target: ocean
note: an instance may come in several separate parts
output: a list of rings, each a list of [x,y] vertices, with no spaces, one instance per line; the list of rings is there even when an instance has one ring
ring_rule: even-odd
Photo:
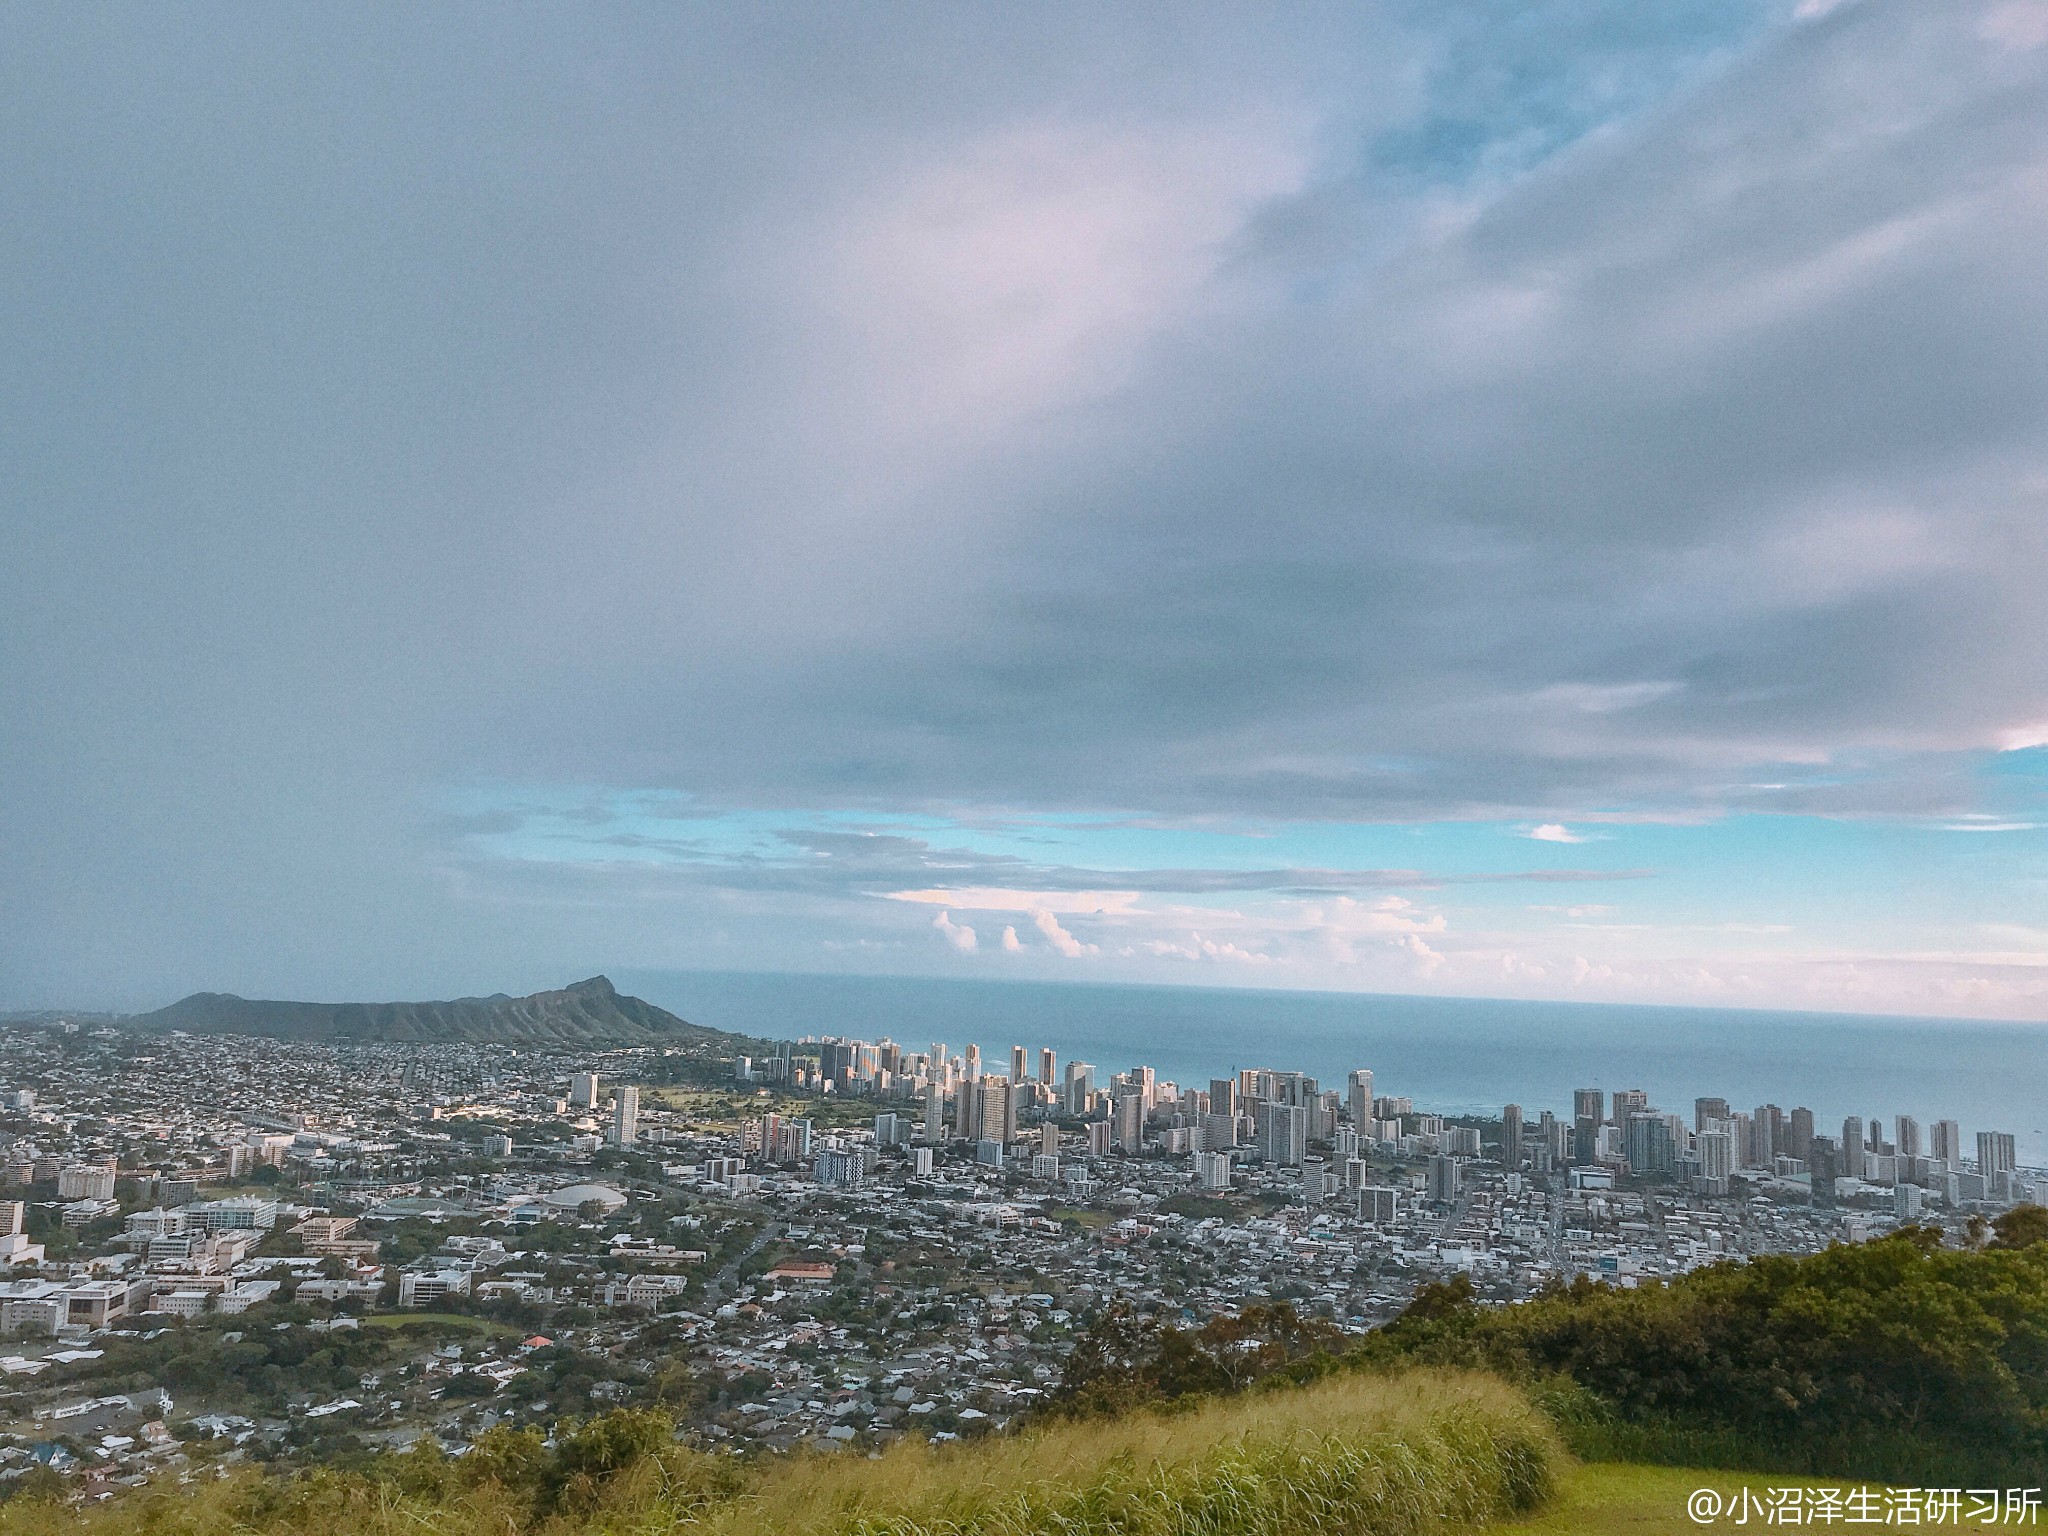
[[[955,1053],[977,1042],[985,1060],[1007,1065],[1010,1046],[1042,1047],[1095,1064],[1099,1080],[1135,1065],[1151,1065],[1161,1078],[1199,1086],[1242,1067],[1300,1070],[1341,1091],[1348,1070],[1369,1066],[1379,1094],[1407,1096],[1431,1112],[1496,1113],[1505,1102],[1519,1103],[1530,1120],[1546,1108],[1568,1116],[1575,1087],[1644,1088],[1657,1107],[1691,1116],[1695,1096],[1720,1096],[1742,1110],[1765,1103],[1812,1108],[1818,1128],[1834,1133],[1846,1115],[1897,1117],[1960,1121],[1969,1153],[1977,1130],[2012,1131],[2023,1163],[2048,1166],[2048,1025],[1811,1013],[1212,988],[1017,982],[843,975],[660,971],[614,973],[620,986],[704,1025],[772,1038],[825,1034],[891,1038],[915,1051],[941,1040]]]

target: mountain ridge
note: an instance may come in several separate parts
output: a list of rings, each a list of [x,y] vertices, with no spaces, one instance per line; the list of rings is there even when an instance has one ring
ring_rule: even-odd
[[[426,1002],[323,1003],[247,998],[220,992],[197,992],[165,1007],[124,1020],[129,1027],[208,1034],[252,1035],[291,1040],[358,1040],[397,1043],[486,1043],[540,1046],[657,1045],[717,1037],[725,1032],[694,1024],[639,998],[622,994],[601,974],[559,989],[515,997],[503,993]]]

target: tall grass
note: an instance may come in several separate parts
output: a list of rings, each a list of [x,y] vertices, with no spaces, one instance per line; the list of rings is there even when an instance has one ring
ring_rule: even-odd
[[[555,1536],[1134,1536],[1430,1536],[1533,1507],[1550,1495],[1560,1451],[1548,1423],[1512,1388],[1472,1374],[1421,1370],[1397,1376],[1344,1376],[1302,1388],[1211,1402],[1184,1413],[1068,1423],[970,1445],[938,1447],[904,1441],[878,1458],[823,1454],[753,1463],[673,1449],[642,1458],[542,1513],[492,1477],[408,1491],[402,1479],[316,1474],[286,1482],[245,1477],[179,1490],[156,1490],[83,1511],[20,1501],[0,1508],[0,1536]]]

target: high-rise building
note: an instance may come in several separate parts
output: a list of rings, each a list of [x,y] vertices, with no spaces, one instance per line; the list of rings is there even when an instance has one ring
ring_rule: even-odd
[[[1232,1169],[1231,1160],[1227,1153],[1220,1152],[1200,1151],[1195,1154],[1199,1187],[1206,1191],[1223,1191],[1230,1189]]]
[[[1088,1113],[1090,1100],[1095,1092],[1095,1067],[1091,1064],[1079,1061],[1068,1061],[1064,1081],[1065,1110],[1069,1115],[1082,1116]]]
[[[2013,1134],[1987,1131],[1979,1131],[1976,1137],[1978,1172],[1988,1180],[1995,1174],[2009,1174],[2016,1171],[2016,1142]]]
[[[594,1072],[574,1074],[570,1080],[570,1102],[574,1108],[595,1109],[600,1101],[599,1073]]]
[[[996,1141],[1006,1146],[1016,1139],[1016,1094],[1011,1082],[991,1074],[982,1077],[975,1086],[976,1114],[975,1138]]]
[[[1236,1115],[1211,1112],[1200,1117],[1201,1147],[1209,1151],[1226,1151],[1238,1146],[1237,1121]]]
[[[1695,1139],[1695,1150],[1701,1178],[1718,1181],[1722,1189],[1736,1169],[1735,1137],[1730,1130],[1711,1125],[1698,1133]],[[1727,1123],[1724,1119],[1720,1124],[1724,1128]]]
[[[1781,1150],[1787,1155],[1804,1161],[1808,1158],[1814,1134],[1814,1117],[1811,1109],[1801,1106],[1793,1109],[1788,1117],[1785,1143]]]
[[[1734,1140],[1735,1155],[1739,1166],[1757,1166],[1756,1143],[1753,1119],[1749,1114],[1735,1111],[1725,1123],[1731,1130]]]
[[[1952,1165],[1961,1163],[1963,1155],[1959,1123],[1951,1119],[1944,1119],[1934,1123],[1930,1129],[1929,1150],[1928,1155],[1932,1158],[1944,1160]]]
[[[1597,1160],[1598,1131],[1604,1120],[1605,1091],[1597,1088],[1575,1090],[1573,1116],[1573,1161],[1581,1165],[1590,1165]]]
[[[1755,1166],[1767,1169],[1772,1167],[1777,1156],[1784,1152],[1787,1138],[1786,1116],[1779,1106],[1768,1103],[1757,1107],[1752,1116],[1751,1137],[1751,1150]]]
[[[1518,1168],[1523,1160],[1523,1117],[1521,1108],[1517,1103],[1504,1106],[1502,1114],[1501,1160],[1504,1167],[1510,1170]]]
[[[858,1188],[865,1182],[865,1171],[857,1153],[845,1149],[828,1147],[818,1153],[814,1166],[814,1179],[822,1187]]]
[[[1613,1095],[1609,1120],[1616,1127],[1625,1127],[1631,1114],[1648,1112],[1650,1108],[1647,1092],[1641,1089],[1617,1090]]]
[[[1428,1201],[1434,1205],[1452,1204],[1459,1198],[1460,1184],[1460,1166],[1456,1160],[1446,1156],[1435,1156],[1429,1160],[1426,1178],[1426,1193]]]
[[[1040,1127],[1040,1150],[1042,1154],[1056,1156],[1059,1151],[1059,1130],[1055,1124],[1047,1123]]]
[[[1864,1122],[1860,1116],[1848,1116],[1843,1123],[1840,1144],[1840,1165],[1839,1176],[1854,1179],[1862,1179],[1865,1167],[1865,1143]]]
[[[1028,1075],[1028,1057],[1026,1048],[1021,1045],[1014,1045],[1011,1049],[1010,1080],[1015,1083],[1025,1082]]]
[[[923,1109],[922,1136],[925,1143],[932,1144],[944,1141],[944,1096],[942,1090],[935,1084],[927,1089]]]
[[[1128,1154],[1134,1154],[1142,1148],[1144,1126],[1146,1118],[1146,1103],[1141,1093],[1132,1088],[1114,1099],[1112,1119],[1116,1146]]]
[[[1056,1052],[1050,1048],[1041,1048],[1039,1053],[1038,1082],[1050,1088],[1056,1081]]]
[[[1701,1097],[1695,1099],[1694,1132],[1705,1131],[1712,1122],[1725,1121],[1731,1119],[1731,1110],[1728,1100],[1720,1097]]]
[[[1921,1128],[1914,1117],[1902,1115],[1895,1118],[1895,1153],[1901,1157],[1922,1156]]]
[[[1818,1207],[1832,1207],[1835,1202],[1834,1180],[1842,1175],[1842,1157],[1840,1147],[1833,1139],[1823,1135],[1815,1135],[1809,1138],[1807,1158],[1813,1204]]]
[[[1210,1111],[1214,1115],[1235,1117],[1240,1111],[1238,1084],[1235,1079],[1212,1079],[1209,1087]]]
[[[1396,1220],[1398,1208],[1398,1191],[1391,1187],[1379,1186],[1365,1186],[1359,1190],[1359,1214],[1361,1220],[1379,1226],[1389,1226]]]
[[[1700,1163],[1700,1179],[1721,1181],[1723,1187],[1735,1172],[1735,1133],[1726,1126],[1726,1120],[1720,1120],[1692,1139],[1692,1151]]]
[[[977,1079],[982,1075],[981,1056],[978,1044],[970,1044],[966,1049],[964,1067],[964,1075],[971,1080]]]
[[[1623,1156],[1637,1175],[1659,1175],[1671,1173],[1675,1167],[1675,1150],[1669,1124],[1665,1116],[1645,1110],[1631,1111],[1623,1127]]]
[[[90,1199],[105,1200],[113,1198],[115,1182],[115,1168],[109,1165],[100,1163],[82,1163],[63,1167],[58,1174],[57,1187],[58,1198],[64,1200]]]
[[[1348,1105],[1351,1120],[1354,1127],[1368,1127],[1373,1117],[1372,1108],[1374,1097],[1374,1073],[1368,1069],[1356,1069],[1349,1073],[1347,1083]]]
[[[1088,1153],[1092,1156],[1106,1155],[1111,1149],[1113,1125],[1109,1120],[1090,1121],[1086,1126],[1087,1145]]]
[[[1268,1101],[1258,1103],[1255,1117],[1258,1156],[1266,1163],[1284,1167],[1299,1166],[1307,1153],[1307,1110],[1301,1106]]]
[[[14,1267],[40,1264],[46,1256],[45,1245],[30,1240],[26,1233],[26,1203],[19,1201],[0,1201],[0,1272]],[[129,1230],[135,1230],[135,1219],[132,1215],[129,1219]]]
[[[623,1086],[616,1090],[614,1105],[613,1139],[620,1145],[630,1147],[638,1140],[639,1090],[636,1086]]]

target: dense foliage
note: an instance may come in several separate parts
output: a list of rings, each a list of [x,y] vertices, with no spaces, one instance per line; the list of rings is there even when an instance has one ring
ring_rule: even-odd
[[[1765,1257],[1707,1267],[1669,1284],[1622,1288],[1581,1279],[1512,1308],[1480,1305],[1466,1277],[1424,1287],[1398,1321],[1357,1345],[1281,1303],[1186,1329],[1121,1308],[1103,1315],[1075,1351],[1055,1399],[1055,1412],[1088,1414],[1233,1392],[1261,1383],[1300,1382],[1331,1371],[1431,1364],[1484,1368],[1531,1387],[1564,1427],[1575,1449],[1588,1456],[1859,1476],[1930,1485],[2028,1482],[2048,1463],[2048,1211],[2024,1206],[2000,1218],[1977,1247],[1947,1248],[1934,1230],[1913,1227],[1873,1243],[1837,1245],[1818,1255]]]
[[[1481,1365],[1522,1379],[1569,1384],[1553,1397],[1588,1446],[1621,1452],[1933,1483],[2021,1480],[2048,1464],[2048,1243],[2030,1240],[2033,1217],[2015,1212],[1996,1243],[1981,1249],[1945,1249],[1937,1232],[1916,1228],[1807,1257],[1764,1257],[1705,1268],[1668,1285],[1623,1289],[1580,1281],[1513,1308],[1478,1307],[1462,1279],[1424,1289],[1402,1318],[1372,1341],[1372,1358]]]
[[[1347,1337],[1326,1320],[1300,1315],[1290,1303],[1278,1302],[1215,1317],[1198,1328],[1184,1329],[1122,1304],[1107,1310],[1075,1344],[1050,1405],[1052,1415],[1070,1417],[1125,1412],[1144,1404],[1235,1393],[1281,1372],[1292,1381],[1307,1380],[1329,1369]]]

